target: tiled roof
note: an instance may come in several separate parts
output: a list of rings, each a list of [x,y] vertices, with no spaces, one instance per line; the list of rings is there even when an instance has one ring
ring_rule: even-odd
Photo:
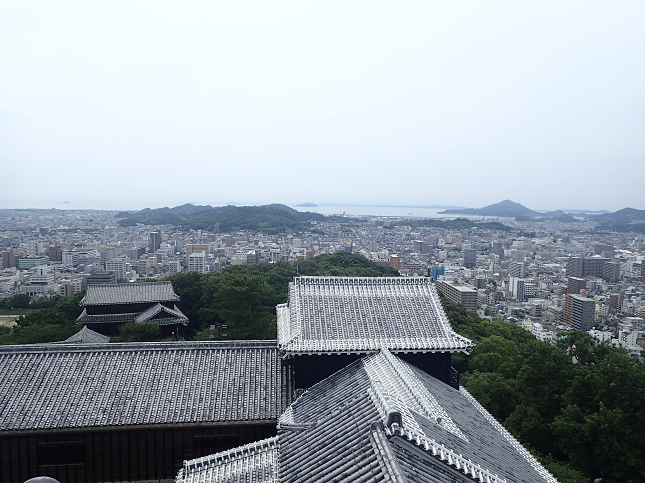
[[[160,323],[160,325],[165,325],[157,321],[164,320],[173,320],[173,323],[181,323],[185,326],[188,322],[188,318],[174,305],[174,310],[157,303],[139,314],[134,318],[135,322],[149,322]],[[158,315],[161,311],[169,315],[168,317],[153,319],[152,318]]]
[[[85,344],[92,343],[107,343],[110,341],[110,337],[99,333],[92,330],[84,326],[80,331],[63,341],[59,342],[54,342],[54,344],[81,343]]]
[[[83,311],[80,315],[76,320],[76,323],[81,324],[102,324],[119,323],[124,322],[133,321],[139,313],[136,312],[132,313],[106,314],[101,314],[91,315],[87,314],[87,310],[83,308]]]
[[[87,309],[84,309],[80,316],[76,319],[76,323],[81,324],[109,324],[133,321],[140,323],[149,322],[161,325],[170,325],[181,324],[186,326],[189,320],[175,305],[173,310],[158,303],[141,312],[110,314],[99,314],[93,315],[87,314]],[[152,318],[161,312],[169,315],[165,317]]]
[[[280,362],[275,341],[232,341],[226,342],[92,344],[72,345],[0,346],[0,431],[16,430],[183,423],[208,423],[259,420],[276,420],[281,412]]]
[[[383,347],[396,351],[469,351],[473,346],[471,341],[455,333],[450,326],[431,280],[421,277],[410,278],[396,277],[371,278],[347,277],[296,277],[289,287],[289,302],[277,307],[278,323],[278,341],[281,350],[288,354],[349,352],[358,353],[376,351]]]
[[[367,473],[376,481],[388,480],[403,482],[475,481],[541,483],[557,481],[498,423],[462,389],[458,391],[384,350],[377,354],[367,356],[311,388],[289,407],[281,417],[278,425],[280,446],[279,461],[280,481],[294,483],[323,480],[331,474],[343,471],[347,482],[363,481]],[[308,472],[300,472],[298,468],[307,468]]]
[[[277,461],[278,457],[278,437],[273,437],[213,455],[184,462],[183,467],[177,475],[177,482],[186,483],[200,483],[204,482],[223,483],[278,483]]]
[[[129,304],[153,302],[176,301],[181,299],[174,291],[171,282],[167,282],[133,283],[91,285],[87,287],[87,291],[85,296],[80,303],[83,306],[96,305],[108,305]]]
[[[355,362],[309,389],[284,412],[278,421],[278,437],[185,463],[177,478],[177,483],[265,483],[310,483],[324,481],[341,481],[345,483],[387,482],[398,483],[486,482],[491,483],[557,483],[556,479],[547,471],[483,408],[463,389],[458,391],[398,358],[385,349]]]

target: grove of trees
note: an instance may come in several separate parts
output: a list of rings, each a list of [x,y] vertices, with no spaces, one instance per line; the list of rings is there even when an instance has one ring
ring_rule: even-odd
[[[585,332],[573,331],[560,334],[556,346],[538,340],[529,332],[508,322],[485,320],[444,298],[442,302],[455,331],[473,340],[477,345],[470,355],[453,357],[453,362],[461,373],[461,384],[522,443],[530,449],[562,483],[579,483],[602,477],[618,482],[645,482],[645,468],[642,463],[645,450],[645,364],[638,359],[630,358],[625,350],[607,344],[599,343]]]

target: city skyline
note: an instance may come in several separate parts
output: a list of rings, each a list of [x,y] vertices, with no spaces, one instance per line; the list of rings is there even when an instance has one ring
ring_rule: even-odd
[[[370,2],[307,4],[292,2],[234,4],[199,2],[189,4],[116,2],[102,5],[68,0],[53,5],[38,1],[0,6],[0,60],[4,68],[0,107],[0,163],[3,182],[0,208],[83,206],[120,209],[234,201],[244,204],[303,202],[401,206],[447,204],[478,208],[508,198],[538,210],[643,208],[640,190],[626,182],[645,178],[645,108],[642,86],[645,79],[645,3],[543,2],[531,6],[503,2],[439,4],[412,1],[398,6]]]

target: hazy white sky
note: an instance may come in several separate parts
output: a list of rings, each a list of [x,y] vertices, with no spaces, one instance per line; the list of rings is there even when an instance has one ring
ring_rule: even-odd
[[[0,207],[66,207],[58,203],[69,200],[74,207],[139,208],[186,203],[284,203],[319,202],[410,205],[450,204],[479,207],[508,198],[534,209],[581,208],[598,209],[645,208],[645,1],[440,2],[314,1],[155,2],[123,1],[9,1],[0,3]]]

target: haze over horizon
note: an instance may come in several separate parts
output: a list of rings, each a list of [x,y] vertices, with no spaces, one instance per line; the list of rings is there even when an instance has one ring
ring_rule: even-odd
[[[298,203],[398,206],[450,205],[479,208],[508,198],[534,210],[579,209],[615,211],[627,207],[645,209],[640,183],[645,177],[645,2],[629,1],[618,3],[567,1],[529,5],[506,2],[425,3],[343,2],[308,3],[136,2],[87,3],[27,1],[0,5],[0,61],[4,68],[0,104],[0,208],[38,208],[139,209],[195,203],[218,204],[234,200],[241,204]]]

